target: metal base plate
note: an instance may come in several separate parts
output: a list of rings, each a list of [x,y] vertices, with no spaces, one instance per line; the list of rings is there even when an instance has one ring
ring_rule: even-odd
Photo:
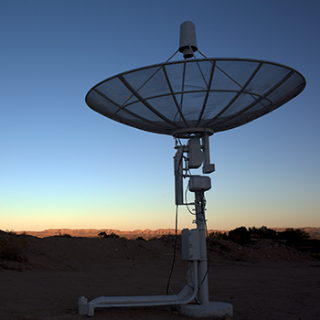
[[[208,317],[213,316],[215,320],[216,319],[228,319],[228,317],[232,317],[233,315],[233,307],[232,305],[228,303],[218,302],[209,302],[209,305],[199,305],[195,304],[179,305],[178,310],[181,314],[194,317]]]

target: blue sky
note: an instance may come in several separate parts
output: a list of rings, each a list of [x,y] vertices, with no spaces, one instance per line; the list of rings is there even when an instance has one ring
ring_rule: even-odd
[[[208,227],[212,229],[232,229],[240,226],[297,227],[320,227],[320,108],[319,101],[320,45],[319,41],[320,19],[320,5],[318,1],[121,1],[56,1],[0,1],[1,50],[0,71],[1,98],[0,119],[0,230],[42,230],[52,228],[111,228],[123,230],[173,228],[175,216],[173,168],[174,142],[173,138],[138,130],[115,122],[91,110],[83,100],[91,87],[103,80],[121,72],[166,61],[178,48],[180,23],[189,20],[196,25],[198,49],[208,57],[232,57],[262,59],[287,65],[302,73],[307,82],[306,88],[299,96],[275,111],[242,127],[215,134],[210,140],[211,160],[216,164],[216,172],[211,174],[212,189],[206,193]],[[179,228],[193,228],[192,217],[182,205],[179,209]]]

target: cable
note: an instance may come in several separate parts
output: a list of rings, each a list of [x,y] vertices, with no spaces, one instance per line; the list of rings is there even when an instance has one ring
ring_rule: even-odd
[[[166,291],[167,296],[169,293],[169,289],[171,277],[172,276],[174,267],[176,254],[177,240],[177,235],[178,217],[178,205],[176,205],[176,209],[175,226],[175,231],[174,248],[174,253],[171,268],[167,284]]]
[[[206,241],[207,260],[207,269],[205,274],[202,280],[199,285],[199,288],[201,285],[205,280],[207,276],[209,271],[210,261],[210,254],[207,241],[208,237],[207,221],[206,223],[206,221],[204,211],[205,213],[206,200],[204,196],[203,196],[201,200],[201,213],[203,217],[205,225]]]
[[[188,210],[190,214],[195,215],[197,214],[195,213],[193,213],[189,208],[188,202],[187,199],[187,192],[189,189],[189,184],[190,180],[189,180],[185,193],[185,202],[186,202],[185,204],[187,208],[187,210]]]

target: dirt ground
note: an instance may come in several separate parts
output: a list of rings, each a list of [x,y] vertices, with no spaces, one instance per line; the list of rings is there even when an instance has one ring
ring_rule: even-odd
[[[168,236],[150,241],[118,239],[78,238],[52,237],[43,239],[27,236],[28,245],[24,253],[27,259],[23,262],[15,262],[7,260],[0,260],[0,320],[7,320],[72,320],[88,318],[77,314],[77,300],[82,296],[87,297],[89,301],[100,296],[153,295],[166,294],[166,288],[173,255],[174,237]],[[239,245],[229,241],[208,239],[209,263],[209,287],[210,301],[217,301],[231,303],[234,309],[233,320],[315,320],[320,319],[320,261],[312,258],[307,254],[271,240],[259,240],[245,246]],[[153,307],[149,308],[107,308],[95,309],[94,319],[125,320],[170,319],[174,320],[191,319],[178,313],[175,307]],[[181,248],[179,240],[175,265],[170,287],[172,292],[179,293],[185,282],[186,262],[181,259]]]

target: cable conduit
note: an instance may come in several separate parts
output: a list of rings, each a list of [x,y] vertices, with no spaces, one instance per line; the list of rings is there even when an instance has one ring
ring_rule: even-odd
[[[88,303],[88,316],[94,316],[94,308],[99,307],[129,307],[150,306],[173,305],[189,304],[196,297],[198,290],[198,261],[193,261],[193,289],[187,284],[178,295],[164,295],[144,296],[112,297],[108,297],[102,296],[95,299]]]

